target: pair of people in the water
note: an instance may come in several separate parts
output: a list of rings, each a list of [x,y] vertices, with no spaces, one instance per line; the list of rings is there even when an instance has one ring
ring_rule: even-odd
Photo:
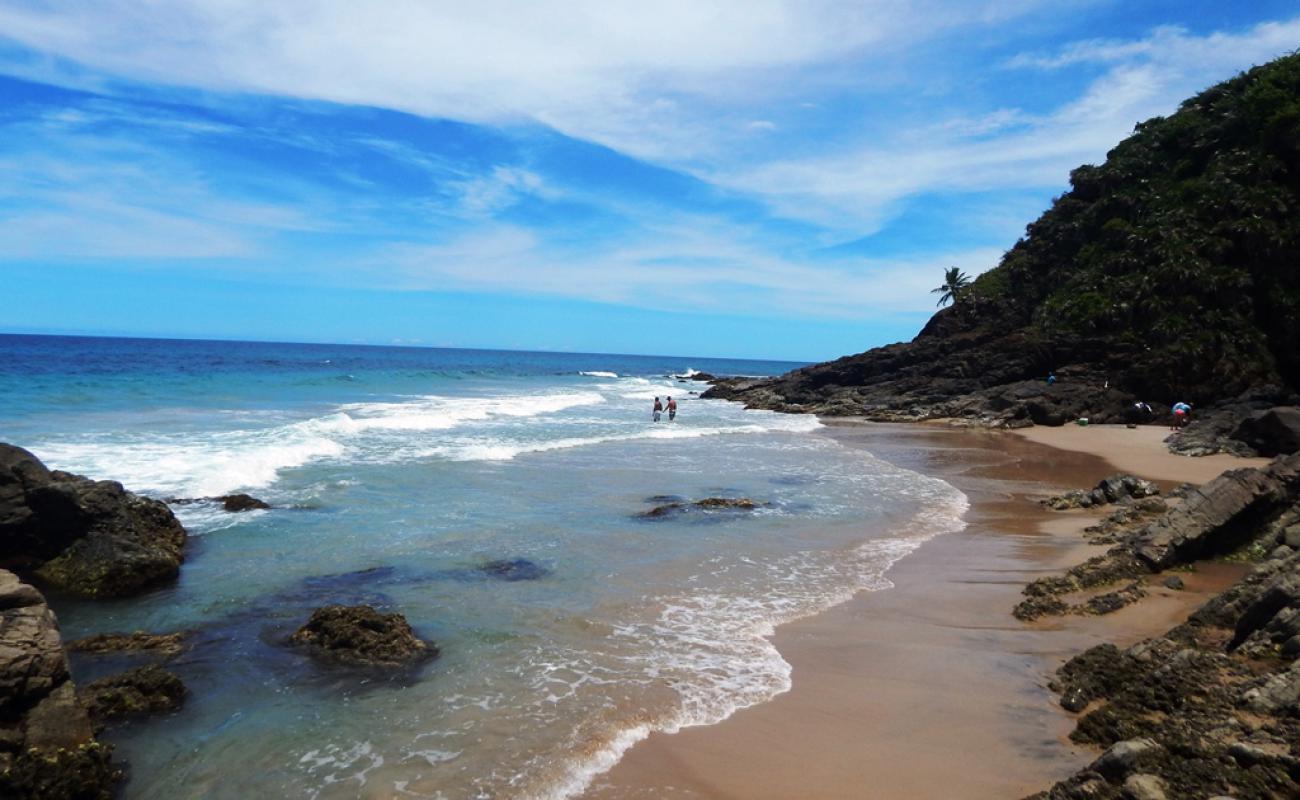
[[[656,396],[654,402],[652,417],[654,422],[660,421],[662,413],[665,409],[665,404],[661,402],[660,398]],[[671,396],[667,396],[666,401],[666,408],[668,412],[669,421],[675,420],[677,409],[677,403]]]

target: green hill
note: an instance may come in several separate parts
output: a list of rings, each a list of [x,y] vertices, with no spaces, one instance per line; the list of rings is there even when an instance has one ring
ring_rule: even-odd
[[[1136,396],[1166,404],[1179,399],[1210,405],[1262,386],[1300,387],[1300,54],[1292,54],[1228,80],[1184,102],[1176,113],[1143,122],[1097,166],[1082,166],[1070,173],[1071,189],[1056,200],[994,268],[979,277],[953,307],[939,311],[915,340],[806,368],[772,380],[719,386],[714,393],[765,407],[867,415],[880,419],[974,416],[996,424],[1021,419],[1052,423],[1080,414],[1111,418]],[[1062,378],[1052,392],[1012,384],[1041,381],[1050,370]]]

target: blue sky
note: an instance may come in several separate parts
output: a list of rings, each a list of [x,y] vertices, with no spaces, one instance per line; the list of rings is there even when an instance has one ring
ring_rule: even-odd
[[[0,331],[386,343],[820,360],[913,336],[934,308],[929,290],[951,264],[974,273],[990,268],[1066,183],[1073,166],[1096,162],[1140,120],[1173,111],[1183,97],[1300,46],[1300,11],[1293,2],[1050,0],[807,1],[503,2],[172,0],[168,2],[0,2]]]

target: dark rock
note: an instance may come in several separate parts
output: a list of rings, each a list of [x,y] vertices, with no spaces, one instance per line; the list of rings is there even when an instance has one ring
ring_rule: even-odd
[[[95,741],[89,715],[78,699],[61,644],[57,622],[40,593],[20,582],[14,574],[0,569],[0,596],[5,600],[0,612],[0,732],[0,798],[110,798],[119,775],[110,762],[111,749]]]
[[[116,482],[91,480],[67,473],[47,470],[31,453],[10,445],[0,444],[0,561],[34,573],[41,580],[67,593],[99,598],[130,596],[177,575],[187,534],[165,504],[127,492]]]
[[[417,638],[404,617],[396,613],[384,614],[369,606],[326,606],[316,610],[309,621],[291,637],[291,643],[309,648],[313,654],[326,660],[354,666],[391,667],[410,665],[438,655],[438,648]]]
[[[516,581],[537,580],[549,574],[549,570],[529,560],[521,559],[502,559],[489,561],[482,564],[477,568],[479,572],[488,577],[493,579],[511,582]]]
[[[119,674],[98,679],[86,685],[81,694],[92,718],[96,723],[173,711],[182,706],[187,689],[178,677],[157,665],[147,665]]]
[[[676,501],[665,503],[635,515],[639,518],[648,519],[661,519],[695,511],[713,512],[718,511],[753,511],[762,505],[748,498],[709,497],[694,501]]]
[[[1291,454],[1300,450],[1300,407],[1292,406],[1279,406],[1253,415],[1242,420],[1232,435],[1233,438],[1245,443],[1261,455],[1270,457],[1282,454]]]
[[[221,496],[215,499],[221,502],[223,509],[229,512],[242,512],[252,510],[261,510],[268,509],[272,507],[263,501],[243,493]]]
[[[1276,458],[1265,470],[1247,469],[1228,471],[1202,487],[1190,491],[1183,503],[1150,525],[1143,533],[1143,540],[1135,550],[1136,554],[1155,569],[1164,569],[1196,559],[1232,551],[1259,532],[1260,524],[1289,504],[1291,496],[1300,488],[1300,455]]]
[[[1159,488],[1153,483],[1129,474],[1118,474],[1102,479],[1093,490],[1073,490],[1043,501],[1048,506],[1056,510],[1065,510],[1073,508],[1088,508],[1093,506],[1120,502],[1131,499],[1148,498],[1159,494]]]
[[[66,643],[67,651],[93,654],[120,653],[152,653],[168,657],[180,654],[185,648],[185,640],[188,634],[184,632],[165,634],[152,634],[140,631],[130,633],[114,633],[98,634]]]
[[[1185,583],[1179,576],[1171,575],[1163,579],[1162,585],[1172,590],[1181,590],[1185,589]]]
[[[252,510],[260,510],[271,509],[270,505],[259,499],[243,493],[238,493],[221,496],[192,498],[169,497],[163,501],[169,505],[220,504],[225,511],[237,513]]]

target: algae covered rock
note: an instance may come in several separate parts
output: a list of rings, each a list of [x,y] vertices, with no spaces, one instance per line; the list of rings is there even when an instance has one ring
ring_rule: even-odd
[[[136,495],[113,481],[95,481],[65,472],[48,470],[30,451],[0,443],[0,560],[31,572],[47,584],[67,593],[94,598],[128,597],[178,575],[187,532],[164,503]]]
[[[309,649],[317,658],[341,664],[366,667],[397,667],[411,665],[436,656],[439,652],[437,647],[418,638],[404,617],[397,613],[383,613],[368,605],[352,606],[333,605],[316,609],[308,622],[292,635],[290,642]]]
[[[176,710],[183,704],[187,688],[177,676],[157,665],[149,665],[95,680],[82,689],[82,697],[93,720],[97,723]]]

